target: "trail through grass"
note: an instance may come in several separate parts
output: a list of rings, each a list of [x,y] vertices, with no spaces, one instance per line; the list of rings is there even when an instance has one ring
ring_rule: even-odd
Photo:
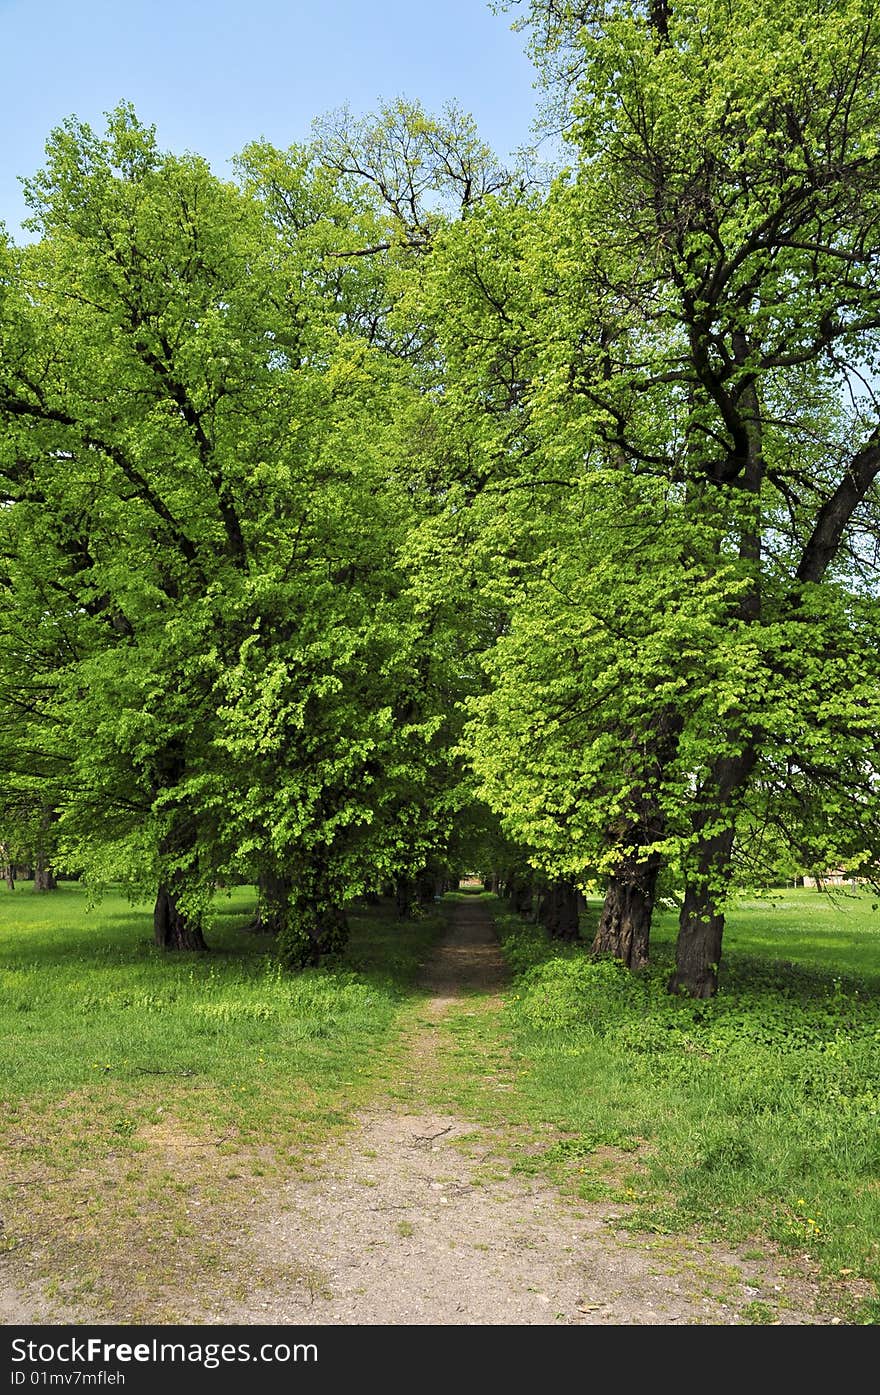
[[[269,941],[245,932],[253,899],[245,889],[218,903],[209,954],[163,955],[152,946],[149,910],[112,897],[90,912],[81,888],[68,883],[52,896],[0,892],[0,1027],[3,1042],[0,1260],[10,1283],[53,1297],[60,1314],[78,1302],[114,1321],[174,1321],[200,1291],[240,1294],[285,1281],[276,1268],[262,1272],[243,1240],[252,1208],[270,1205],[282,1182],[314,1176],[316,1158],[347,1138],[354,1112],[376,1097],[427,1102],[475,1122],[487,1177],[497,1169],[550,1176],[574,1206],[611,1201],[631,1230],[656,1241],[679,1231],[753,1248],[779,1246],[796,1261],[819,1266],[853,1320],[876,1321],[880,1255],[880,919],[864,895],[832,905],[815,892],[786,892],[772,903],[747,903],[731,915],[720,997],[708,1004],[671,1000],[663,989],[673,945],[672,917],[660,918],[651,969],[635,979],[610,962],[593,962],[582,947],[560,948],[493,902],[511,977],[502,994],[465,994],[440,1023],[425,1016],[417,969],[443,926],[442,914],[404,926],[384,906],[352,913],[352,941],[343,960],[296,976],[278,970]]]

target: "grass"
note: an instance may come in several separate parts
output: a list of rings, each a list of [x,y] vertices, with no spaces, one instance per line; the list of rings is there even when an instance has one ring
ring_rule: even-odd
[[[868,894],[853,895],[835,905],[813,890],[781,894],[776,903],[746,901],[732,913],[725,941],[722,990],[709,1004],[672,999],[664,990],[674,943],[672,916],[660,918],[649,971],[635,978],[611,962],[592,962],[582,948],[560,950],[511,916],[499,918],[507,956],[516,974],[507,1008],[508,1024],[519,1056],[530,1064],[517,1081],[533,1118],[542,1118],[565,1135],[554,1147],[581,1157],[582,1195],[594,1199],[610,1195],[628,1202],[627,1226],[660,1233],[695,1229],[742,1244],[765,1235],[792,1254],[807,1257],[862,1296],[861,1321],[876,1321],[880,1315],[875,1296],[880,1269],[880,918]],[[546,1160],[560,1162],[549,1146]]]
[[[876,897],[867,891],[835,888],[829,895],[803,888],[770,891],[760,898],[743,898],[729,912],[726,919],[723,973],[743,955],[755,956],[766,962],[794,962],[803,967],[858,979],[873,992],[880,991],[880,911]],[[652,933],[654,954],[671,955],[677,929],[677,914],[668,912],[656,917]]]
[[[111,895],[92,911],[80,886],[64,882],[56,893],[35,897],[26,885],[0,896],[0,1030],[5,1044],[0,1103],[0,1145],[7,1164],[0,1190],[0,1248],[18,1281],[47,1280],[56,1284],[59,1300],[82,1297],[116,1319],[175,1320],[187,1285],[203,1293],[230,1263],[225,1225],[262,1187],[308,1172],[312,1152],[349,1124],[353,1109],[387,1072],[387,1054],[422,957],[443,923],[440,915],[403,927],[385,907],[352,914],[352,939],[343,961],[297,975],[286,974],[272,961],[270,940],[244,932],[253,910],[251,893],[241,888],[219,903],[209,935],[211,954],[164,955],[151,942],[150,910]]]
[[[249,1206],[283,1202],[283,1184],[314,1175],[318,1152],[345,1141],[354,1110],[379,1094],[467,1116],[478,1127],[458,1144],[480,1161],[474,1179],[490,1183],[511,1173],[548,1176],[578,1203],[610,1202],[625,1225],[659,1246],[676,1233],[737,1243],[745,1259],[778,1251],[824,1272],[837,1311],[864,1322],[880,1320],[875,1286],[880,1278],[880,917],[863,894],[831,904],[817,892],[798,890],[741,905],[730,915],[720,995],[709,1004],[672,1000],[663,989],[675,942],[673,916],[659,917],[650,970],[637,978],[576,948],[552,946],[540,932],[495,908],[512,977],[504,997],[466,993],[441,1021],[425,1015],[416,973],[443,923],[442,914],[403,928],[386,906],[356,912],[345,958],[297,976],[278,971],[269,940],[245,932],[253,901],[245,888],[220,901],[209,934],[211,954],[163,955],[152,946],[149,910],[111,896],[91,911],[79,886],[64,883],[56,894],[0,891],[0,1028],[5,1042],[0,1143],[6,1164],[0,1188],[0,1252],[11,1283],[54,1292],[61,1312],[77,1300],[112,1321],[198,1321],[201,1301],[222,1320],[225,1302],[268,1283],[327,1293],[327,1277],[308,1267],[263,1273],[240,1235]],[[775,1322],[774,1309],[756,1301],[743,1316],[756,1324]]]

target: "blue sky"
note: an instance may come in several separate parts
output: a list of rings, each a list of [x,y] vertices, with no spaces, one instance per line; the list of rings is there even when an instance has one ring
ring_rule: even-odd
[[[354,0],[117,0],[0,0],[0,49],[4,59],[0,103],[0,219],[16,237],[25,211],[17,176],[31,174],[41,162],[46,135],[71,113],[101,128],[104,113],[122,99],[133,101],[142,120],[155,123],[164,148],[194,150],[208,158],[218,175],[229,173],[226,161],[248,141],[263,136],[282,146],[307,137],[313,117],[348,102],[355,111],[371,111],[380,99],[403,95],[421,100],[430,111],[452,98],[474,114],[484,137],[502,157],[529,141],[536,100],[522,36],[510,31],[511,16],[493,14],[484,0],[382,0],[372,5]]]

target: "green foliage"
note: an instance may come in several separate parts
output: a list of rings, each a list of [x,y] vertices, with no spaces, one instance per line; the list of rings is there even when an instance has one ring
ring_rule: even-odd
[[[714,992],[724,908],[737,885],[764,884],[772,872],[836,865],[880,876],[876,549],[880,441],[877,418],[880,33],[867,0],[828,0],[807,17],[802,2],[547,5],[535,0],[520,13],[544,82],[553,85],[572,160],[544,189],[499,167],[468,116],[449,104],[438,117],[401,98],[366,118],[342,110],[316,123],[311,143],[284,150],[254,141],[224,182],[197,155],[165,153],[129,104],[110,112],[103,134],[71,118],[49,135],[44,167],[26,182],[34,244],[0,246],[0,588],[11,619],[0,626],[0,760],[10,783],[0,814],[7,842],[38,808],[51,818],[56,857],[94,882],[120,880],[137,896],[159,884],[184,918],[204,917],[218,876],[271,884],[283,955],[294,965],[341,946],[340,905],[356,894],[472,856],[587,887],[609,877],[685,891],[677,990]]]
[[[880,178],[876,133],[880,32],[864,0],[834,0],[808,16],[799,0],[753,8],[703,0],[695,4],[547,5],[535,0],[521,14],[573,157],[538,205],[501,198],[447,235],[424,281],[447,371],[439,419],[464,436],[447,518],[456,558],[464,549],[476,583],[502,613],[484,659],[485,686],[470,702],[465,744],[479,791],[536,868],[587,885],[598,875],[662,857],[667,883],[689,892],[683,928],[696,942],[700,926],[718,924],[735,881],[759,883],[778,868],[839,865],[877,875],[878,700],[876,555],[863,539],[876,533],[880,451],[874,390],[879,322],[876,233]],[[707,961],[678,981],[688,992],[713,991],[717,946],[705,946]]]
[[[528,1025],[544,1029],[589,1029],[595,1021],[595,1031],[601,1034],[607,1031],[610,1020],[630,1016],[633,1008],[629,974],[618,962],[587,959],[582,955],[569,959],[537,964],[517,982],[519,1010]]]
[[[198,157],[164,154],[130,107],[111,113],[104,137],[71,119],[49,138],[45,168],[26,184],[40,241],[5,256],[4,363],[0,405],[4,427],[2,535],[8,571],[1,580],[12,620],[0,635],[4,709],[11,714],[2,753],[22,798],[39,797],[57,812],[58,859],[97,883],[123,880],[137,896],[166,883],[186,916],[204,916],[216,877],[284,877],[333,906],[405,868],[416,871],[449,834],[459,769],[449,753],[454,727],[451,653],[438,652],[435,633],[450,617],[417,605],[400,557],[418,502],[407,460],[409,436],[421,410],[412,368],[368,330],[394,261],[351,256],[384,232],[374,199],[308,151],[252,146],[241,159],[239,185],[221,182]],[[287,959],[299,960],[303,927],[291,923]]]

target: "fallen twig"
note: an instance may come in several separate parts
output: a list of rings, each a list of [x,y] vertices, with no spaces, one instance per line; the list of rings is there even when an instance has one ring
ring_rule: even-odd
[[[432,1142],[438,1138],[450,1132],[453,1126],[450,1125],[431,1135],[412,1135],[413,1139],[413,1146],[418,1146],[421,1144],[427,1144]]]

